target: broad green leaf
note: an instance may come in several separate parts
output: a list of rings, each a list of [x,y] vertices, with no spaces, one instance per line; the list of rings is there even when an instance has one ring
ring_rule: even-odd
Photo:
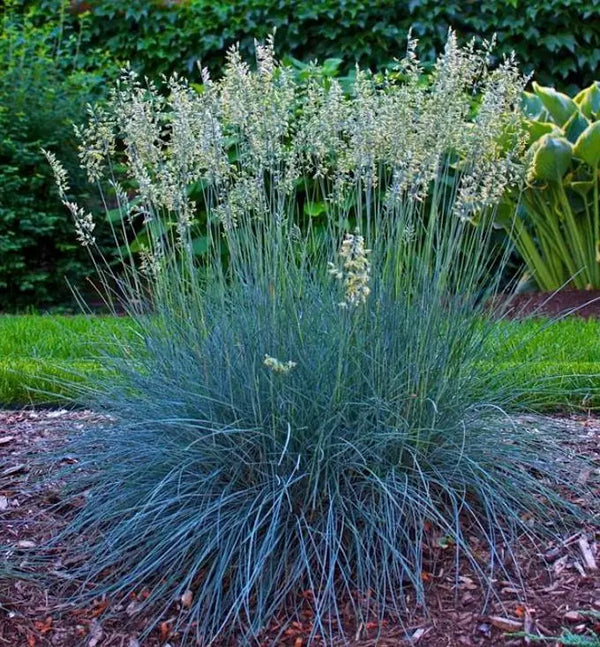
[[[340,67],[343,62],[343,59],[337,58],[329,58],[324,61],[322,65],[322,69],[323,73],[327,76],[335,76],[337,73]]]
[[[544,105],[538,96],[529,92],[523,92],[521,100],[521,108],[525,115],[531,119],[538,120],[541,118],[544,111]]]
[[[124,209],[117,206],[111,209],[105,211],[105,217],[107,221],[114,224],[119,222],[123,220],[130,215],[128,211]],[[129,201],[129,206],[132,207],[140,203],[140,198],[136,198]]]
[[[211,184],[208,179],[202,178],[190,184],[186,187],[186,192],[188,196],[192,196],[201,192],[209,188]]]
[[[574,181],[569,184],[569,188],[580,195],[580,196],[585,197],[594,186],[594,182],[590,180],[591,181]]]
[[[600,81],[595,81],[594,83],[577,94],[574,100],[584,115],[590,119],[600,119]]]
[[[108,222],[115,223],[119,222],[124,219],[125,214],[124,214],[123,210],[117,207],[118,208],[110,209],[105,211],[105,217]]]
[[[513,220],[516,214],[515,203],[511,200],[505,199],[497,207],[494,214],[494,226],[508,230],[511,228]]]
[[[306,70],[310,68],[310,64],[303,61],[293,56],[288,54],[281,59],[284,65],[296,68],[298,70]]]
[[[568,169],[571,162],[572,154],[572,145],[564,138],[551,135],[544,135],[535,146],[535,152],[532,164],[532,172],[535,179],[546,181],[560,181]]]
[[[532,144],[540,139],[544,134],[552,134],[556,136],[564,136],[565,133],[554,124],[554,123],[542,121],[531,120],[527,122],[526,127],[530,135],[530,144]]]
[[[147,232],[141,231],[136,236],[134,240],[129,243],[123,245],[119,247],[119,251],[126,256],[129,252],[135,254],[139,252],[144,249],[148,249],[150,245],[150,240]]]
[[[574,112],[578,111],[578,105],[568,95],[561,93],[552,88],[540,86],[534,82],[533,87],[534,91],[550,114],[553,120],[561,127],[567,122]]]
[[[600,121],[596,121],[585,129],[576,141],[573,151],[576,156],[594,168],[600,164]]]
[[[566,123],[564,127],[564,131],[567,139],[574,144],[578,138],[585,130],[589,126],[590,122],[579,109],[578,111],[573,114]]]

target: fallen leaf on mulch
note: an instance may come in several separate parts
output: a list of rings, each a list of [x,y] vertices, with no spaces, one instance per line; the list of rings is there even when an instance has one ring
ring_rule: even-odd
[[[578,544],[587,568],[594,571],[598,570],[597,564],[589,543],[586,537],[582,535],[578,540]]]
[[[170,626],[168,622],[161,622],[159,628],[160,640],[165,641],[169,638],[171,631]]]
[[[36,630],[43,634],[48,633],[52,629],[53,623],[53,619],[50,615],[43,621],[38,621],[34,622],[34,627],[35,625]]]
[[[190,608],[192,604],[193,600],[193,595],[192,591],[188,590],[186,590],[184,594],[181,597],[181,601],[182,605],[186,608]]]
[[[523,626],[523,622],[520,620],[505,617],[495,616],[490,616],[488,619],[491,624],[495,627],[504,631],[509,632],[513,632],[521,630]]]

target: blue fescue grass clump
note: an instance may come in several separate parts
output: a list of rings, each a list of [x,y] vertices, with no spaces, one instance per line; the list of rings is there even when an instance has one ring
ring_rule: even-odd
[[[334,82],[298,87],[268,48],[258,48],[258,71],[251,72],[234,51],[222,83],[206,80],[199,96],[174,78],[167,97],[128,78],[114,98],[113,112],[94,115],[87,137],[88,173],[97,180],[99,158],[122,145],[139,199],[133,203],[113,176],[113,195],[130,218],[143,217],[148,241],[139,259],[132,250],[122,252],[126,272],[104,279],[135,321],[136,332],[120,352],[106,353],[97,384],[80,386],[80,401],[107,415],[107,424],[72,434],[67,446],[78,461],[66,477],[73,497],[86,500],[55,541],[87,556],[73,572],[83,599],[105,595],[114,602],[146,588],[149,628],[173,613],[173,604],[186,600],[175,624],[187,639],[209,644],[223,637],[247,645],[276,619],[285,625],[308,606],[312,619],[309,643],[319,634],[329,643],[349,618],[356,629],[389,613],[399,619],[412,604],[424,602],[424,554],[435,536],[444,536],[482,579],[491,582],[498,570],[511,574],[500,554],[520,536],[541,537],[549,514],[556,516],[555,529],[577,517],[576,508],[554,491],[557,483],[568,489],[574,459],[563,454],[550,431],[520,429],[513,417],[528,399],[510,373],[490,372],[488,350],[494,324],[485,304],[496,289],[498,260],[492,252],[491,217],[498,183],[509,183],[518,169],[521,140],[514,106],[523,85],[511,61],[494,74],[474,49],[461,50],[451,38],[428,90],[421,85],[414,55],[407,59],[402,83],[381,86],[367,75],[358,74],[354,97],[345,97]],[[316,181],[310,214],[326,210],[326,223],[321,229],[299,216],[295,192],[304,165]],[[72,210],[81,242],[93,247],[93,218],[66,199],[66,177],[51,155],[65,204]],[[207,254],[199,259],[192,254],[199,207],[189,204],[190,181],[199,189]],[[472,122],[470,89],[477,78],[484,88],[480,116]],[[486,543],[488,559],[474,553],[467,538],[474,533]],[[494,148],[494,132],[504,143]]]
[[[147,586],[152,592],[147,604],[170,605],[190,590],[194,594],[191,610],[181,618],[183,630],[191,632],[193,621],[203,641],[233,631],[248,637],[258,634],[273,617],[293,619],[300,591],[313,594],[314,634],[329,635],[348,603],[358,624],[391,611],[402,615],[408,592],[423,602],[423,550],[432,535],[449,537],[483,579],[504,568],[498,552],[524,533],[535,536],[543,527],[530,527],[524,519],[576,515],[547,483],[568,482],[567,464],[557,463],[558,450],[548,435],[520,429],[503,410],[519,392],[507,380],[490,382],[477,360],[485,357],[486,327],[472,314],[479,310],[473,298],[443,302],[435,283],[410,301],[395,296],[384,282],[375,287],[368,303],[355,312],[339,307],[340,295],[329,283],[298,274],[297,292],[272,293],[266,285],[231,284],[226,294],[205,294],[205,303],[182,318],[164,310],[144,326],[144,343],[125,364],[117,361],[112,371],[119,376],[91,395],[94,408],[115,418],[115,423],[72,436],[69,450],[79,457],[74,495],[84,490],[89,501],[60,540],[76,543],[89,536],[82,549],[95,557],[74,574],[88,581],[87,595],[120,599]],[[482,564],[470,551],[467,532],[482,535],[490,550],[490,563]],[[265,357],[279,360],[275,371]]]

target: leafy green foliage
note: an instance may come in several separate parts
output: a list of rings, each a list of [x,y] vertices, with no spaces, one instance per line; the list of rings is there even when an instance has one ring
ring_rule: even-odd
[[[598,1],[532,3],[497,0],[480,3],[434,2],[430,0],[360,2],[356,0],[285,3],[269,0],[218,3],[196,0],[173,3],[159,0],[136,0],[124,4],[115,0],[96,1],[38,0],[5,4],[3,20],[12,20],[13,28],[3,25],[3,88],[0,100],[0,121],[4,136],[0,189],[3,260],[0,264],[0,309],[8,309],[68,304],[71,299],[63,277],[79,284],[89,268],[85,255],[77,251],[64,214],[57,211],[48,187],[47,168],[37,149],[43,147],[58,150],[71,168],[74,150],[69,121],[81,121],[83,104],[102,93],[104,81],[114,74],[114,67],[101,51],[111,51],[114,57],[131,60],[133,66],[151,77],[176,71],[198,78],[197,62],[219,73],[228,47],[238,41],[243,54],[251,53],[255,37],[264,39],[275,27],[278,46],[293,60],[317,58],[323,62],[326,76],[352,72],[354,61],[382,70],[404,51],[409,27],[420,41],[419,49],[429,62],[446,37],[448,26],[456,28],[461,38],[498,33],[499,53],[515,49],[526,69],[535,68],[538,80],[566,87],[591,82],[600,54],[599,34],[594,22],[587,19],[598,7]],[[24,45],[14,48],[16,14],[28,16],[19,33]],[[72,183],[81,199],[84,195],[82,176],[72,169]],[[12,106],[14,91],[25,98],[26,111],[22,114]],[[200,254],[206,250],[206,239],[201,233],[195,243]]]
[[[104,46],[130,60],[144,73],[153,76],[174,71],[194,73],[198,61],[215,71],[222,66],[226,49],[238,41],[244,55],[252,54],[254,38],[263,39],[276,28],[278,50],[304,61],[340,57],[351,69],[354,62],[380,70],[404,52],[408,29],[420,40],[420,53],[430,61],[443,44],[449,28],[455,29],[461,39],[498,37],[498,52],[506,54],[514,50],[527,72],[534,70],[540,83],[582,87],[593,81],[600,61],[600,29],[595,18],[600,10],[600,0],[552,0],[528,2],[524,0],[485,0],[478,2],[411,0],[407,2],[350,0],[306,0],[290,3],[273,0],[238,0],[234,1],[186,0],[175,2],[156,0],[133,0],[125,4],[117,0],[91,0],[72,3],[82,11],[89,11],[89,45]],[[46,6],[52,7],[56,0],[47,0]]]
[[[77,170],[77,146],[71,121],[84,119],[86,102],[95,100],[102,94],[108,68],[95,72],[83,70],[77,63],[78,44],[75,34],[61,33],[61,22],[54,17],[40,26],[35,26],[35,13],[23,13],[16,3],[7,3],[1,13],[0,60],[2,71],[0,78],[0,229],[0,310],[4,311],[34,306],[39,307],[68,304],[71,300],[66,278],[81,285],[92,266],[86,254],[80,249],[73,232],[71,219],[57,205],[51,172],[40,148],[59,149],[72,173],[74,194],[84,202],[87,198],[85,175]]]
[[[501,220],[526,264],[529,272],[541,290],[552,291],[568,284],[580,289],[600,288],[600,82],[596,82],[577,94],[574,99],[553,89],[533,84],[533,93],[525,93],[523,104],[530,133],[530,151],[532,158],[529,179],[516,214],[511,203],[507,207],[512,216]]]

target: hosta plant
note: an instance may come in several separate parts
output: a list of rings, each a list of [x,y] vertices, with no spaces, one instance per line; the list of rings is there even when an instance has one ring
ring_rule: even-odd
[[[566,285],[580,289],[600,289],[600,82],[596,82],[572,98],[553,89],[533,84],[533,93],[525,93],[523,102],[530,138],[531,165],[525,189],[520,196],[521,201],[515,212],[513,203],[509,204],[501,220],[523,259],[532,278],[541,290],[554,291]]]
[[[109,293],[129,310],[135,331],[121,350],[105,354],[106,378],[81,389],[81,402],[108,415],[105,425],[73,434],[66,445],[78,463],[64,475],[72,496],[82,504],[56,543],[82,555],[72,573],[80,601],[104,595],[113,605],[143,588],[148,594],[140,611],[152,619],[147,629],[170,617],[185,644],[250,644],[265,631],[279,645],[276,627],[307,617],[306,644],[320,637],[329,645],[344,628],[355,632],[388,616],[401,620],[414,603],[424,603],[425,558],[440,537],[484,582],[511,577],[511,548],[518,537],[544,534],[548,514],[557,514],[554,530],[576,517],[576,510],[554,489],[557,482],[568,488],[573,459],[561,452],[550,430],[520,428],[510,416],[526,398],[507,375],[490,374],[484,344],[495,329],[484,302],[496,286],[495,259],[489,256],[490,212],[505,188],[519,180],[524,139],[517,104],[525,83],[512,60],[489,70],[486,51],[458,46],[452,34],[426,88],[421,82],[419,62],[409,48],[403,81],[378,82],[359,72],[348,96],[335,81],[298,86],[296,74],[275,60],[271,45],[258,47],[255,71],[233,49],[220,81],[205,76],[201,93],[176,77],[157,89],[126,73],[106,110],[95,110],[81,133],[81,158],[92,180],[105,183],[130,221],[150,224],[147,246],[139,255],[122,246],[124,271],[114,278],[97,260]],[[327,224],[325,232],[296,226],[298,188],[305,176],[320,184]],[[94,217],[69,200],[66,174],[50,153],[63,200],[73,214],[80,242],[94,250]],[[203,259],[194,255],[193,223],[199,210],[208,214]],[[470,100],[476,83],[483,97],[476,118]],[[478,535],[486,551],[474,553],[468,537]],[[127,160],[120,168],[110,162],[117,149]],[[201,204],[190,198],[192,185]]]

